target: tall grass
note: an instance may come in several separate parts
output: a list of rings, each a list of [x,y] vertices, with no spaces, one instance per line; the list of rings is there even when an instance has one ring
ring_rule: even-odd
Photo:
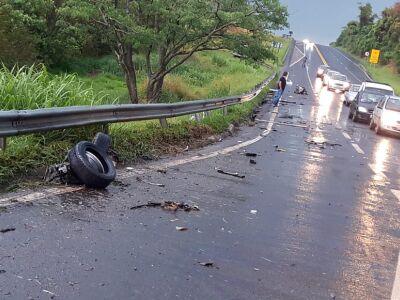
[[[30,67],[25,66],[20,68],[16,67],[9,69],[4,66],[0,69],[0,110],[37,109],[37,108],[60,107],[82,105],[92,105],[102,102],[102,96],[96,98],[95,94],[92,88],[84,87],[84,83],[78,80],[77,76],[72,74],[56,75],[51,75],[43,65],[34,65]]]

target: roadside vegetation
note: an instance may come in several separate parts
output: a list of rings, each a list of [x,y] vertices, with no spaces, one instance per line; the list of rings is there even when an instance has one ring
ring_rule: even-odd
[[[173,102],[226,96],[244,93],[274,72],[280,63],[289,43],[272,35],[270,31],[284,28],[287,24],[287,9],[277,1],[216,1],[179,0],[175,1],[63,0],[27,1],[3,0],[0,8],[0,110],[45,108],[78,105]],[[0,152],[0,186],[20,175],[27,175],[31,172],[62,160],[72,145],[80,140],[90,140],[97,131],[108,131],[114,139],[114,146],[122,162],[133,161],[142,158],[156,157],[162,153],[174,153],[185,147],[214,134],[224,131],[231,123],[244,121],[261,98],[255,102],[229,108],[229,116],[223,116],[221,112],[215,112],[198,123],[186,116],[169,120],[169,128],[162,129],[156,121],[137,122],[104,126],[96,126],[9,138],[6,151]],[[278,56],[272,45],[276,41],[285,43]]]
[[[373,13],[373,9],[370,3],[359,5],[360,10],[359,19],[348,23],[341,33],[334,45],[351,54],[360,61],[375,80],[391,84],[395,89],[397,94],[400,94],[400,24],[400,3],[398,0],[393,6],[385,9],[379,16]],[[376,66],[371,66],[365,57],[365,52],[371,52],[371,49],[378,49],[381,51],[379,64]]]

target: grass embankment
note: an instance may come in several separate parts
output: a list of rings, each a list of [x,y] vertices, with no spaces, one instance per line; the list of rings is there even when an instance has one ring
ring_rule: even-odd
[[[32,71],[29,78],[26,72],[17,76],[6,72],[0,72],[0,78],[7,78],[0,87],[0,95],[9,99],[6,106],[2,104],[1,109],[24,109],[42,107],[97,104],[117,102],[122,103],[127,102],[127,95],[122,77],[108,56],[97,61],[89,60],[74,67],[79,79],[74,75],[49,75],[46,70]],[[232,122],[242,122],[247,120],[255,106],[260,105],[264,92],[255,101],[231,107],[227,116],[223,115],[221,111],[215,111],[199,123],[190,120],[188,116],[169,119],[169,128],[164,129],[160,127],[158,121],[149,121],[113,124],[107,128],[113,139],[114,147],[122,162],[134,161],[143,157],[156,157],[163,153],[175,153],[189,145],[195,144],[195,140],[223,132]],[[204,53],[197,55],[187,64],[168,77],[162,101],[175,101],[241,94],[272,74],[276,70],[261,68],[256,68],[232,57],[228,52]],[[104,131],[103,126],[93,126],[84,128],[54,131],[48,133],[9,138],[7,151],[0,152],[0,189],[8,184],[18,176],[29,174],[32,170],[62,161],[69,149],[79,140],[90,140],[97,131]],[[290,41],[285,41],[285,47],[279,54],[280,64]],[[98,65],[94,70],[91,66],[94,62]],[[26,75],[25,81],[20,79]]]
[[[349,54],[350,55],[364,66],[370,76],[376,81],[385,83],[389,84],[394,88],[396,95],[400,95],[400,75],[397,70],[393,67],[389,65],[374,65],[370,64],[368,60],[356,56],[350,53],[344,48],[340,47],[339,49]]]

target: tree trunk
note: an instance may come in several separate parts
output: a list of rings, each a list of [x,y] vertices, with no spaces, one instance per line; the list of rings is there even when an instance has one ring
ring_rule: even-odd
[[[147,100],[149,103],[158,101],[161,95],[163,85],[165,76],[158,77],[154,76],[152,76],[148,78],[148,83],[146,92],[146,96]]]
[[[115,48],[115,52],[117,56],[119,64],[120,64],[124,72],[126,84],[128,89],[130,99],[133,104],[137,104],[139,101],[137,90],[137,84],[136,71],[134,66],[132,57],[133,53],[131,45],[120,44]]]

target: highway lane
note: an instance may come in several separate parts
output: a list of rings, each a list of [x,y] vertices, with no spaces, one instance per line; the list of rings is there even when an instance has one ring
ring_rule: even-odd
[[[0,212],[0,229],[12,226],[15,230],[0,235],[0,299],[44,299],[52,297],[63,299],[390,299],[393,295],[400,244],[400,202],[393,193],[399,177],[393,162],[397,162],[398,140],[386,137],[378,137],[363,124],[354,124],[347,119],[347,108],[343,107],[339,94],[326,91],[315,78],[316,68],[322,61],[314,51],[304,52],[304,45],[298,41],[289,70],[294,86],[289,86],[278,109],[273,109],[268,102],[258,113],[256,127],[243,126],[238,134],[213,145],[149,164],[134,166],[134,170],[119,170],[119,180],[106,191],[87,190],[43,197],[29,197],[30,205],[12,203],[24,199],[17,194],[6,211]],[[198,212],[169,212],[156,208],[129,210],[132,205],[165,200],[183,201],[200,206]],[[296,83],[316,92],[305,96],[293,94]],[[215,167],[245,175],[243,179],[217,173]],[[251,164],[244,151],[257,153],[256,164]],[[147,182],[164,183],[165,188],[155,187],[135,178],[144,178]],[[310,58],[305,69],[300,62],[305,53]],[[201,266],[201,262],[214,262],[210,267]],[[167,168],[167,174],[157,172],[157,168]],[[176,230],[176,226],[189,228],[182,232]],[[327,141],[338,145],[318,144]],[[14,195],[2,195],[1,200]]]

